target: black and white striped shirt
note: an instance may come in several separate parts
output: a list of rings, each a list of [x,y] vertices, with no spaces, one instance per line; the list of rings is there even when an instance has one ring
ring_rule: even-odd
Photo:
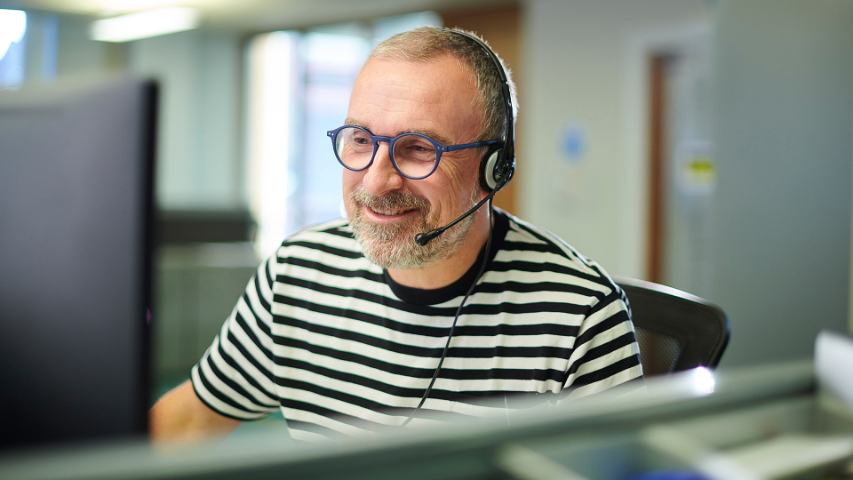
[[[435,421],[435,416],[483,416],[494,414],[497,407],[486,399],[509,393],[558,393],[568,391],[568,396],[593,394],[642,376],[637,345],[624,294],[598,265],[587,259],[559,239],[497,209],[489,262],[482,278],[464,305],[438,378],[422,408],[413,413],[436,370],[456,309],[477,273],[483,255],[465,275],[452,285],[436,290],[421,290],[400,285],[363,255],[349,225],[343,219],[305,230],[284,241],[275,254],[261,265],[206,354],[192,370],[192,382],[198,397],[216,412],[240,420],[256,419],[280,408],[294,439],[306,439],[376,431],[401,424],[413,415],[413,424]]]

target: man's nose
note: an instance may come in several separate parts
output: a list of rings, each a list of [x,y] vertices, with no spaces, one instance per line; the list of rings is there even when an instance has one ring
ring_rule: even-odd
[[[400,189],[404,181],[403,177],[399,174],[392,164],[390,157],[389,145],[383,142],[379,144],[376,153],[372,163],[365,173],[363,180],[364,187],[373,195],[379,196],[390,191]]]

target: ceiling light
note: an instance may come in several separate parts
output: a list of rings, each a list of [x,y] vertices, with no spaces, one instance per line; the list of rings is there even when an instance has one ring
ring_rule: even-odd
[[[124,42],[161,35],[194,29],[199,24],[199,15],[195,9],[180,7],[174,7],[145,11],[111,18],[101,19],[93,22],[90,32],[91,38],[98,41],[113,42]]]

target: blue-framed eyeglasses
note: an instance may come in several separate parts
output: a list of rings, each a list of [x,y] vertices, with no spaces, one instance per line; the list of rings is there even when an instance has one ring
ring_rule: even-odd
[[[501,140],[491,140],[455,145],[444,145],[427,135],[419,133],[405,133],[392,137],[375,135],[366,128],[354,125],[345,125],[328,132],[337,160],[346,168],[353,171],[361,171],[371,167],[380,142],[387,142],[389,146],[389,154],[392,165],[400,175],[406,178],[416,180],[427,178],[436,170],[443,153],[465,149],[483,147],[502,144]]]

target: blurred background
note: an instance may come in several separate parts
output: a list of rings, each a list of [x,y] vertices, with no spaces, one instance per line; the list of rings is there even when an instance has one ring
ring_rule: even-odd
[[[230,311],[260,259],[272,253],[282,237],[304,226],[340,216],[340,170],[324,133],[344,120],[351,83],[373,45],[394,33],[421,25],[457,26],[480,32],[508,63],[519,86],[518,176],[499,197],[498,205],[563,237],[614,275],[654,280],[700,295],[723,307],[731,318],[732,340],[720,368],[769,363],[810,356],[818,330],[851,331],[851,183],[853,176],[853,0],[455,0],[244,0],[34,0],[0,3],[0,89],[55,81],[64,77],[127,73],[155,77],[162,83],[157,152],[156,199],[159,212],[154,315],[154,375],[160,390],[185,378]]]

